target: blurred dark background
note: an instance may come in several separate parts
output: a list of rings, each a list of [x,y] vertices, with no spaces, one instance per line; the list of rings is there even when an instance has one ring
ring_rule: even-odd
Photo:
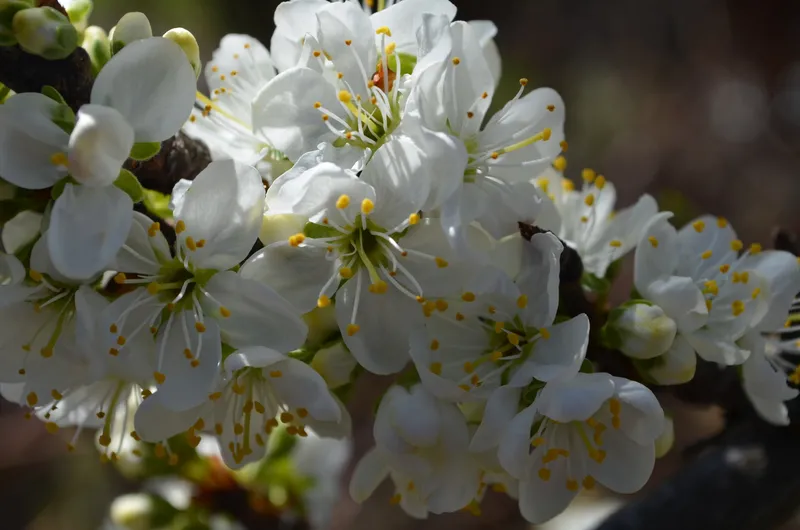
[[[777,225],[792,231],[800,231],[800,3],[795,0],[611,0],[516,0],[512,1],[456,0],[461,20],[490,19],[498,26],[497,42],[503,59],[503,80],[494,105],[501,104],[517,90],[519,77],[529,77],[532,86],[551,86],[561,93],[567,105],[568,175],[578,178],[581,168],[592,167],[617,184],[621,205],[630,204],[644,191],[655,195],[663,209],[672,209],[682,221],[704,211],[727,217],[745,242],[759,241],[768,246],[771,232]],[[90,443],[72,455],[37,422],[25,422],[20,411],[6,405],[0,420],[0,511],[41,513],[28,528],[42,530],[95,529],[116,489],[104,480],[110,469],[101,467]],[[191,30],[197,38],[206,61],[225,33],[249,33],[269,46],[276,0],[97,0],[91,23],[110,29],[127,10],[146,12],[157,35],[177,25]],[[387,503],[391,492],[385,487],[361,510],[343,495],[335,520],[336,529],[405,528],[513,528],[514,505],[495,497],[485,502],[483,519],[459,514],[422,523],[412,522]],[[718,411],[691,409],[666,402],[676,421],[677,440],[675,450],[658,464],[653,483],[669,475],[682,464],[682,449],[721,428]],[[362,452],[371,444],[370,401],[384,382],[369,377],[358,385],[362,395],[353,411],[356,428],[356,453]],[[569,522],[560,528],[585,528]],[[0,523],[0,528],[17,529]]]

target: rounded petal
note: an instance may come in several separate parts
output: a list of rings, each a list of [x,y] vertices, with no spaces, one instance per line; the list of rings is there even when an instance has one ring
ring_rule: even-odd
[[[641,445],[628,438],[620,430],[610,429],[603,434],[603,446],[606,451],[606,457],[601,464],[591,459],[587,459],[587,471],[599,482],[608,488],[618,493],[628,494],[636,492],[646,484],[652,472],[655,461],[655,449],[653,441],[646,445]]]
[[[553,322],[558,308],[559,296],[558,292],[560,268],[560,258],[563,246],[557,237],[550,233],[534,234],[528,245],[523,242],[522,261],[521,270],[515,281],[521,293],[527,296],[528,304],[524,312],[524,317],[526,324],[541,327],[548,326]]]
[[[188,118],[195,101],[196,81],[194,72],[181,47],[167,38],[154,37],[129,43],[105,65],[95,80],[92,90],[91,103],[114,108],[122,114],[134,130],[136,142],[160,142],[174,135]]]
[[[253,346],[240,349],[224,359],[223,367],[228,377],[231,377],[234,372],[246,367],[263,368],[288,359],[286,354],[267,348],[259,346]]]
[[[275,68],[269,53],[265,46],[254,37],[242,34],[227,34],[222,39],[218,48],[212,53],[212,57],[205,69],[205,77],[211,91],[224,86],[228,86],[220,76],[228,76],[235,71],[237,76],[241,81],[237,88],[242,87],[250,96],[248,100],[255,96],[255,91],[275,76]]]
[[[735,263],[738,254],[731,249],[731,243],[738,238],[736,234],[729,223],[719,221],[716,217],[705,215],[690,222],[679,231],[677,239],[680,250],[678,265],[676,274],[698,278],[715,276],[720,265]],[[700,256],[707,251],[711,251],[710,257],[704,259]]]
[[[287,301],[267,286],[253,280],[249,280],[231,271],[225,271],[214,275],[204,287],[211,297],[201,296],[200,302],[206,315],[215,315],[225,342],[233,347],[262,346],[282,352],[289,352],[301,346],[307,334],[307,327],[300,317],[298,311]],[[228,310],[227,316],[222,315],[219,304]]]
[[[524,477],[527,468],[531,445],[531,431],[536,415],[536,407],[529,406],[514,417],[503,434],[501,440],[498,451],[498,460],[502,467],[512,476],[520,479]]]
[[[70,136],[52,121],[60,105],[44,95],[36,93],[22,93],[9,98],[0,108],[0,175],[7,181],[24,189],[42,189],[52,186],[67,174],[65,165],[55,165],[52,160],[53,155],[66,153]]]
[[[627,437],[640,444],[645,445],[651,444],[660,436],[664,429],[664,412],[659,402],[651,390],[640,383],[619,377],[612,377],[615,387],[616,396],[621,402],[620,418],[621,422],[621,429]]]
[[[5,223],[2,228],[2,248],[9,253],[14,253],[31,242],[39,235],[42,226],[43,214],[29,210],[24,210]],[[0,284],[2,281],[2,272],[0,272]]]
[[[537,525],[549,520],[564,511],[577,495],[578,491],[569,490],[566,486],[566,482],[569,477],[567,470],[567,459],[559,459],[548,466],[551,474],[547,481],[541,479],[536,472],[530,472],[527,477],[519,482],[519,506],[522,516],[529,522]]]
[[[672,212],[662,212],[651,219],[649,223],[643,228],[640,240],[638,244],[635,259],[634,283],[639,293],[645,293],[648,287],[653,281],[674,274],[679,262],[678,250],[677,233],[674,227],[668,221],[672,216]]]
[[[115,181],[134,144],[134,131],[123,116],[115,109],[99,105],[88,104],[82,106],[77,115],[77,120],[69,141],[69,168],[71,176],[80,183],[89,186],[107,186]]]
[[[155,393],[143,401],[139,406],[134,417],[134,425],[137,433],[144,442],[158,443],[190,429],[201,416],[204,407],[208,406],[208,402],[187,410],[176,412],[162,405],[159,393]]]
[[[482,452],[487,451],[499,445],[508,426],[516,415],[521,391],[517,388],[509,386],[502,386],[494,391],[487,402],[482,421],[475,433],[470,443],[470,452]]]
[[[451,22],[456,16],[456,6],[448,0],[405,0],[401,2],[397,2],[388,8],[374,13],[369,17],[374,31],[381,27],[389,27],[393,35],[386,42],[395,42],[399,51],[417,55],[417,47],[416,32],[422,23],[423,15],[427,14],[434,15],[445,15]],[[376,45],[380,46],[380,39],[376,39]]]
[[[336,135],[328,127],[323,119],[323,108],[346,117],[336,96],[336,90],[320,73],[308,68],[296,67],[279,74],[262,88],[252,101],[253,123],[253,131],[268,142],[273,147],[284,153],[291,160],[296,160],[306,152],[314,150],[319,143],[335,139]],[[315,103],[320,103],[320,108],[315,107]]]
[[[398,399],[393,402],[393,406],[390,410],[390,423],[397,430],[399,435],[408,443],[415,447],[431,447],[439,440],[440,418],[437,400],[419,384],[411,389],[410,393],[402,399]]]
[[[184,195],[180,220],[184,221],[186,229],[179,237],[181,242],[186,243],[190,236],[195,242],[204,241],[204,245],[188,252],[190,261],[198,268],[221,270],[229,269],[245,259],[257,239],[261,226],[265,201],[264,190],[260,175],[255,168],[230,160],[214,161],[198,175]]]
[[[589,320],[585,314],[581,314],[576,317],[547,329],[548,337],[541,336],[535,343],[528,358],[512,376],[508,383],[512,386],[521,387],[527,386],[533,378],[540,381],[547,382],[552,380],[572,377],[578,372],[584,360],[589,340]]]
[[[155,229],[154,221],[142,213],[133,211],[133,221],[124,246],[117,255],[112,268],[117,271],[150,275],[159,273],[161,263],[169,260],[171,256],[169,245],[160,229]]]
[[[671,385],[687,383],[694,377],[697,361],[694,347],[687,341],[683,334],[677,334],[673,343],[669,350],[655,360],[653,366],[648,366],[646,372],[657,384],[664,385]]]
[[[691,332],[703,326],[708,320],[708,309],[705,298],[692,279],[688,277],[671,276],[661,279],[657,279],[650,283],[642,293],[645,297],[660,306],[667,315],[677,322],[678,331]]]
[[[579,373],[574,377],[567,380],[556,380],[547,384],[536,399],[535,405],[540,413],[552,419],[562,423],[585,420],[594,415],[605,402],[614,395],[614,384],[610,375],[606,373],[595,373],[589,374]]]
[[[52,261],[57,270],[66,276],[75,279],[88,279],[100,272],[110,263],[124,243],[132,223],[133,203],[126,193],[113,186],[94,188],[67,184],[62,194],[56,201],[52,210],[49,230],[46,235],[48,248]]]
[[[290,358],[273,365],[274,369],[278,370],[283,374],[279,377],[270,377],[270,382],[280,400],[295,409],[300,408],[305,408],[313,418],[320,421],[337,422],[341,420],[342,414],[338,404],[328,389],[324,380],[319,374],[306,364],[295,359]]]
[[[381,453],[377,448],[372,448],[360,459],[355,468],[349,486],[349,492],[352,499],[359,503],[364,502],[388,476],[389,470]]]
[[[741,268],[752,270],[765,279],[769,289],[770,298],[763,311],[757,314],[752,325],[763,331],[774,331],[782,327],[796,294],[800,289],[800,267],[795,256],[787,252],[777,251],[767,251],[752,255],[748,255]]]

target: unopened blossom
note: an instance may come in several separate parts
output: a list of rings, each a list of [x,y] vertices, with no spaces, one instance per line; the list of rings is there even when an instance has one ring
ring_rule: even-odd
[[[153,370],[160,400],[165,406],[179,411],[192,408],[205,401],[219,373],[223,342],[233,347],[262,346],[285,352],[300,346],[305,338],[306,327],[289,303],[271,289],[229,270],[245,259],[257,237],[264,205],[264,195],[260,176],[254,168],[231,161],[214,162],[198,175],[184,195],[175,225],[177,239],[172,253],[157,223],[135,212],[133,227],[116,261],[114,281],[128,291],[113,302],[104,314],[107,352],[111,356],[137,354],[128,346],[131,340],[141,334],[156,336],[156,353]]]
[[[333,164],[323,163],[303,173],[281,176],[268,191],[265,225],[276,224],[280,227],[267,231],[278,240],[265,240],[266,247],[251,257],[241,270],[243,276],[261,281],[294,303],[300,312],[330,305],[335,297],[336,316],[345,344],[359,363],[372,372],[384,374],[398,371],[408,362],[408,337],[412,326],[422,318],[419,301],[429,297],[445,296],[471,281],[475,275],[477,264],[456,260],[439,222],[421,217],[420,212],[430,195],[424,180],[412,185],[413,176],[399,167],[403,163],[394,158],[394,140],[377,153],[360,177]]]
[[[562,322],[554,323],[558,304],[559,257],[563,246],[552,234],[538,234],[525,244],[523,272],[514,283],[497,272],[497,281],[488,292],[463,291],[459,297],[425,301],[422,308],[426,317],[411,338],[411,354],[422,382],[430,392],[442,399],[457,401],[488,398],[496,390],[506,396],[498,406],[515,409],[520,390],[534,381],[544,382],[574,375],[583,363],[589,336],[589,320],[584,314]],[[496,437],[479,443],[482,448],[494,446],[500,433],[492,426],[504,413],[485,415],[486,426],[479,436]]]
[[[90,103],[82,106],[75,117],[70,109],[42,94],[32,93],[16,94],[0,108],[0,172],[7,181],[26,189],[43,189],[51,187],[69,175],[76,184],[68,182],[53,206],[47,241],[53,262],[62,273],[75,279],[87,279],[98,266],[107,265],[122,245],[131,225],[132,201],[126,193],[113,185],[135,143],[159,143],[175,134],[189,114],[194,96],[195,81],[192,70],[180,48],[168,39],[152,38],[132,43],[108,62],[94,81]]]
[[[202,140],[209,148],[214,159],[231,158],[243,163],[257,167],[265,179],[270,181],[292,166],[284,161],[283,154],[274,149],[254,132],[252,124],[252,101],[258,93],[276,74],[275,67],[268,50],[255,38],[240,34],[228,34],[221,40],[219,48],[214,51],[211,60],[205,67],[205,78],[209,88],[209,97],[198,93],[195,108],[184,126],[184,131],[191,136]]]
[[[147,441],[158,441],[188,430],[196,442],[199,431],[208,430],[216,435],[220,443],[220,452],[227,466],[235,469],[264,458],[268,437],[279,424],[284,424],[289,434],[306,437],[308,427],[323,436],[343,437],[349,435],[349,417],[329,391],[322,377],[309,366],[278,351],[259,346],[240,349],[225,358],[222,376],[209,393],[205,402],[193,408],[182,411],[173,411],[157,392],[140,407],[135,422],[137,432]]]
[[[632,206],[615,212],[616,189],[612,182],[590,169],[582,170],[582,188],[576,189],[574,182],[562,176],[567,161],[560,156],[552,168],[547,169],[533,181],[541,193],[550,199],[543,204],[537,220],[537,226],[554,232],[568,245],[577,251],[585,270],[599,278],[605,277],[609,265],[633,250],[639,241],[642,229],[658,212],[658,207],[652,196],[645,194]]]
[[[677,325],[677,335],[671,347],[652,368],[652,375],[665,384],[685,382],[693,376],[696,362],[694,352],[707,361],[725,365],[740,365],[750,356],[750,350],[738,343],[754,322],[765,320],[777,326],[794,294],[776,290],[784,304],[770,302],[772,277],[792,273],[785,266],[797,267],[797,263],[782,259],[773,251],[763,251],[758,243],[746,248],[725,219],[706,216],[698,218],[678,231],[669,224],[670,213],[662,213],[653,218],[644,229],[637,249],[634,282],[640,295],[661,308]],[[782,263],[781,268],[771,266],[776,259]]]
[[[655,441],[662,433],[664,426],[664,414],[655,396],[641,384],[604,373],[587,374],[579,372],[574,378],[550,382],[539,393],[532,404],[515,416],[504,433],[499,450],[500,461],[508,473],[519,479],[519,507],[524,518],[535,525],[544,522],[565,510],[581,489],[592,490],[598,483],[618,493],[632,493],[640,489],[650,477],[655,461]]]
[[[463,415],[454,404],[437,400],[419,384],[408,390],[396,386],[389,389],[382,399],[376,415],[374,430],[376,446],[364,455],[357,465],[350,483],[350,495],[358,502],[365,501],[387,477],[394,483],[395,493],[391,501],[414,518],[425,518],[429,513],[442,513],[455,511],[465,507],[475,498],[480,487],[481,470],[477,460],[468,452],[469,430]]]

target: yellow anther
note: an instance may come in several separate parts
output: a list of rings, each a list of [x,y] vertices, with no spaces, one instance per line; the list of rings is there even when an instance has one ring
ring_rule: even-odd
[[[34,392],[30,392],[26,397],[26,401],[29,406],[31,407],[35,406],[38,402],[38,397],[36,393]]]
[[[463,293],[461,297],[463,301],[468,302],[472,302],[476,299],[476,295],[473,293],[468,291],[464,293]]]
[[[440,312],[444,312],[448,310],[449,305],[447,301],[443,299],[437,299],[435,302],[435,308]]]
[[[563,152],[567,152],[568,150],[568,143],[565,139],[560,142],[560,146]]]
[[[466,361],[463,365],[463,369],[465,373],[470,373],[474,372],[474,366],[470,361]]]
[[[455,315],[455,319],[458,321],[462,321],[466,318],[465,317],[462,313],[458,312]]]
[[[705,288],[704,292],[711,294],[715,296],[718,295],[718,285],[716,281],[714,280],[709,280],[704,283]]]
[[[124,346],[126,342],[126,338],[125,337],[120,335],[121,336],[118,336],[116,343],[120,346]]]
[[[553,112],[555,109],[555,105],[549,104],[551,105],[547,105],[547,107],[546,107],[549,112]]]
[[[761,252],[762,251],[762,247],[761,245],[757,243],[752,243],[749,250],[750,254],[757,254]]]
[[[183,220],[179,220],[176,224],[175,228],[176,234],[180,234],[186,230],[186,226],[184,221]]]
[[[581,223],[588,223],[589,219],[587,216],[581,216],[580,219]]]
[[[736,239],[736,240],[731,241],[730,246],[731,250],[737,252],[743,249],[743,244],[741,240]]]
[[[320,102],[315,102],[313,106],[314,106],[315,109],[318,109],[322,107],[322,103]]]
[[[114,276],[114,282],[118,284],[124,284],[127,279],[125,273],[120,272]]]
[[[481,96],[482,99],[487,99],[488,97],[488,92],[483,92]]]
[[[231,315],[231,311],[227,308],[224,306],[220,306],[219,311],[220,311],[220,315],[224,318],[229,318]]]
[[[402,495],[398,493],[394,495],[389,499],[389,503],[392,505],[399,505],[402,500]]]
[[[289,237],[288,240],[289,244],[293,247],[297,247],[305,241],[305,235],[302,233],[298,233]]]
[[[52,356],[54,352],[53,348],[49,346],[45,346],[47,347],[43,347],[40,351],[40,355],[45,358],[47,358],[52,357]]]
[[[112,323],[109,327],[109,332],[112,333],[117,333],[118,329],[117,325]]]
[[[281,422],[284,423],[289,423],[293,421],[294,417],[291,413],[287,412],[282,412],[279,417]]]
[[[548,141],[550,139],[552,132],[550,128],[544,128],[541,134],[543,142],[544,141]]]
[[[584,168],[586,169],[583,169],[581,175],[583,180],[587,183],[591,183],[595,180],[596,176],[596,172],[592,169],[588,168]]]
[[[538,447],[543,444],[545,443],[545,439],[542,437],[536,437],[531,441],[531,445],[534,447]]]
[[[420,221],[420,217],[418,213],[413,213],[409,216],[408,220],[410,225],[415,225]]]
[[[585,197],[584,202],[586,205],[591,207],[594,203],[595,199],[594,195],[590,193]]]
[[[160,223],[158,222],[153,222],[148,229],[148,234],[150,237],[154,237],[159,233],[160,229]]]
[[[467,114],[468,119],[470,119],[474,118],[474,112],[470,111],[468,111]]]
[[[722,274],[726,274],[729,270],[730,269],[730,265],[728,264],[722,264],[719,269]]]
[[[114,356],[115,356],[119,355],[119,351],[117,348],[111,347],[108,351],[109,355]]]
[[[500,153],[495,151],[491,153],[491,158],[494,160],[498,159]]]
[[[362,200],[361,207],[361,212],[366,215],[368,215],[373,212],[374,208],[374,203],[371,199],[366,198]]]
[[[649,235],[648,240],[652,246],[652,247],[657,248],[659,244],[659,242],[656,237],[652,236],[650,236]]]
[[[588,475],[583,479],[582,485],[583,483],[583,487],[587,490],[591,490],[594,489],[596,485],[596,481],[595,480],[592,476]]]
[[[573,479],[567,479],[566,484],[566,488],[571,491],[578,491],[579,487],[577,480]]]
[[[493,305],[489,305],[487,308],[487,312],[491,315],[495,314],[496,313],[496,309]]]
[[[35,282],[39,283],[43,281],[43,277],[42,274],[37,271],[33,269],[29,269],[28,273],[31,279]]]
[[[441,375],[442,367],[442,363],[440,362],[432,362],[429,366],[429,371],[432,373],[436,375]]]
[[[566,179],[562,181],[562,187],[565,192],[570,192],[574,191],[575,187],[574,183],[570,180]]]
[[[735,316],[739,316],[740,315],[744,312],[745,308],[745,304],[740,300],[736,300],[732,302],[731,306],[732,310],[732,314]]]
[[[196,247],[199,248],[203,248],[205,245],[206,244],[206,240],[204,239],[200,239],[196,241]]]
[[[609,398],[609,407],[612,415],[619,415],[621,411],[621,403],[619,399],[615,398],[611,398],[610,400]]]
[[[702,233],[705,227],[705,223],[701,220],[699,220],[692,223],[692,225],[696,232],[701,233]]]
[[[384,280],[379,280],[376,282],[371,284],[368,289],[370,293],[377,294],[385,294],[388,290],[388,285]]]
[[[609,246],[613,247],[614,248],[620,248],[622,245],[622,241],[616,239],[609,242]]]
[[[154,296],[158,294],[160,290],[160,285],[156,282],[152,282],[148,284],[147,289],[148,293]]]
[[[386,26],[381,26],[383,27],[380,27],[375,30],[376,34],[382,34],[391,37],[392,35],[390,28]]]
[[[360,326],[356,324],[349,324],[346,329],[346,331],[347,335],[352,337],[353,336],[360,330]]]
[[[434,260],[438,268],[444,268],[448,266],[450,264],[446,260],[440,257],[435,257]]]
[[[536,185],[540,188],[547,194],[550,182],[550,181],[547,177],[542,177],[538,179],[537,178]]]
[[[469,385],[463,384],[458,385],[459,388],[466,392],[469,392],[471,389]]]
[[[495,350],[490,355],[490,359],[492,362],[496,362],[503,358],[503,354],[501,351]]]
[[[396,47],[396,43],[394,42],[390,42],[385,48],[385,53],[387,56],[392,55],[395,51]]]
[[[522,309],[526,308],[528,303],[528,299],[527,295],[522,294],[524,295],[520,295],[517,299],[516,304],[518,308]]]
[[[760,294],[761,293],[761,289],[759,288],[755,288],[752,293],[752,299],[756,299]]]
[[[54,388],[51,392],[51,396],[52,396],[54,400],[58,401],[62,399],[63,399],[63,395],[55,389]]]
[[[317,58],[321,56],[321,52],[318,50],[314,50],[312,53],[315,58]]]
[[[551,336],[550,331],[545,328],[540,328],[540,330],[539,331],[542,338],[542,339],[546,340],[550,338]]]
[[[612,417],[612,425],[614,429],[619,429],[621,425],[621,420],[619,416],[616,416]]]
[[[519,84],[524,87],[525,85],[526,87],[529,82],[530,81],[526,78],[522,78],[519,80]]]
[[[61,152],[57,152],[50,157],[50,161],[52,165],[59,166],[66,166],[68,163],[68,157],[65,153]]]
[[[331,299],[328,296],[324,295],[320,295],[317,301],[317,307],[322,308],[328,307],[331,303]]]
[[[540,479],[544,481],[548,481],[550,479],[551,473],[549,469],[544,468],[540,468],[538,472],[538,475]]]
[[[460,64],[461,61],[459,57],[454,57],[452,60],[452,64],[456,66]]]
[[[494,331],[499,334],[503,332],[504,330],[505,323],[501,321],[497,321],[494,325]]]
[[[515,333],[509,333],[508,332],[507,337],[508,342],[515,346],[517,346],[518,345],[520,340],[520,336]]]
[[[712,251],[711,250],[707,250],[701,254],[701,258],[704,260],[710,259],[712,255]]]
[[[353,274],[352,268],[348,267],[342,267],[339,271],[339,275],[344,279],[348,279],[352,278]]]
[[[565,157],[561,156],[560,156],[555,159],[553,163],[553,166],[557,171],[564,172],[567,166],[567,161]]]
[[[338,93],[338,100],[344,103],[348,103],[351,101],[352,97],[351,93],[346,90],[340,90]]]

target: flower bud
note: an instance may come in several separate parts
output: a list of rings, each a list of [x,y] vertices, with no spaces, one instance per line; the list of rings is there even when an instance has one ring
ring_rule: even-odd
[[[127,530],[145,530],[150,528],[150,524],[151,514],[154,508],[154,504],[151,496],[143,493],[134,493],[120,496],[113,501],[110,507],[110,519],[116,525]]]
[[[675,337],[677,329],[675,321],[668,317],[660,307],[643,301],[631,301],[612,312],[607,325],[604,329],[604,338],[609,346],[618,349],[628,356],[637,359],[649,359],[660,356],[670,348]]]
[[[96,75],[111,58],[110,47],[110,41],[108,36],[103,28],[96,26],[89,26],[84,32],[83,41],[81,45],[87,52],[91,60],[93,72]]]
[[[129,12],[122,17],[111,31],[109,35],[111,42],[111,54],[113,55],[117,53],[126,45],[134,41],[149,38],[153,36],[151,26],[148,18],[143,13],[137,12]]]
[[[59,0],[59,2],[65,9],[72,24],[80,30],[85,28],[89,17],[93,9],[93,0]]]
[[[163,37],[173,41],[181,47],[185,54],[198,79],[202,71],[202,63],[200,57],[200,52],[198,44],[192,33],[183,28],[173,28],[164,34]]]
[[[655,441],[655,452],[656,458],[660,458],[666,455],[670,451],[674,444],[675,439],[674,430],[674,424],[672,418],[665,414],[664,423],[664,429],[659,437]]]
[[[78,47],[78,32],[65,15],[50,7],[38,7],[19,11],[14,16],[12,23],[13,32],[21,48],[29,53],[37,55],[49,60],[64,59]]]
[[[316,353],[310,364],[312,368],[320,374],[326,382],[331,390],[344,385],[350,382],[351,375],[357,364],[353,356],[345,347],[343,342],[339,341],[329,347],[321,349]]]
[[[0,0],[0,46],[10,46],[18,43],[12,29],[12,21],[17,12],[34,7],[33,0]]]

